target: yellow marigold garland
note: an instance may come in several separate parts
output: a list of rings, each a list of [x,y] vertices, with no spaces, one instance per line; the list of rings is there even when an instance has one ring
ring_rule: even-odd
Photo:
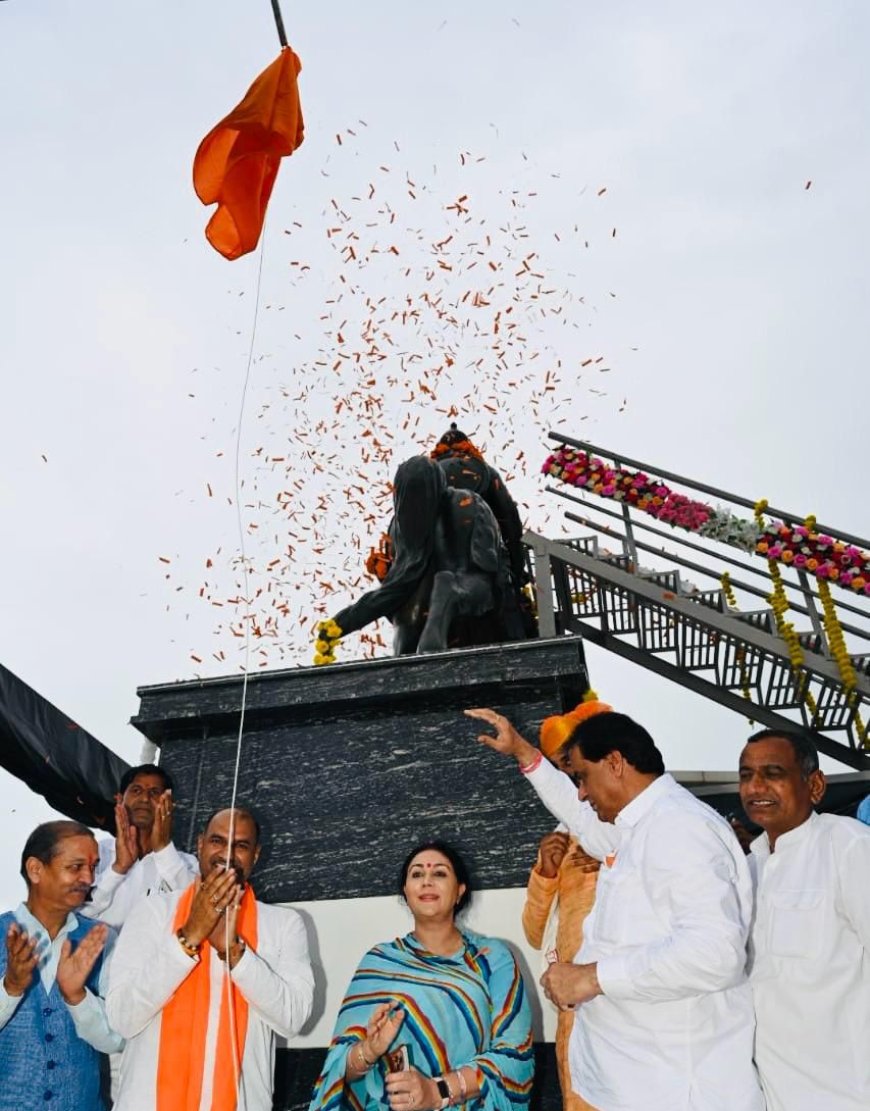
[[[773,611],[778,632],[786,644],[792,670],[798,690],[815,718],[817,711],[816,701],[809,689],[809,676],[805,668],[805,659],[799,636],[792,623],[786,620],[785,615],[790,607],[777,560],[768,559],[768,568],[774,587],[773,592],[767,599]],[[761,499],[755,505],[754,510],[756,519],[760,524],[763,520],[762,515],[768,505],[767,499]]]
[[[836,612],[836,607],[827,582],[819,581],[818,588],[823,610],[823,621],[827,640],[831,655],[837,666],[846,694],[847,703],[854,713],[859,742],[866,748],[868,736],[868,731],[858,711],[857,675],[848,650],[840,622]]]
[[[321,666],[336,663],[335,650],[342,636],[342,629],[332,618],[318,623],[316,630],[314,665]]]

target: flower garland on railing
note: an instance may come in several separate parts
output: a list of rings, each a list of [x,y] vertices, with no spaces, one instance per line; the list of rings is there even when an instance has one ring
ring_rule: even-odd
[[[316,633],[314,665],[320,666],[336,663],[335,650],[342,636],[342,630],[332,618],[318,623]]]
[[[825,579],[819,579],[818,589],[823,611],[823,623],[830,653],[836,663],[846,693],[848,705],[854,714],[859,744],[866,748],[868,740],[868,726],[864,723],[858,710],[857,675],[845,641],[844,635],[830,590],[829,582]],[[811,516],[805,522],[806,529],[812,534],[815,530],[815,518]]]
[[[660,521],[764,557],[770,564],[783,563],[808,572],[823,582],[834,582],[844,589],[870,596],[870,553],[817,531],[812,517],[805,525],[792,526],[779,521],[766,522],[759,511],[755,521],[739,518],[729,510],[691,499],[673,491],[664,483],[645,474],[609,464],[579,449],[563,446],[549,456],[543,466],[542,473],[605,498],[625,503],[649,514]],[[767,502],[758,503],[766,510]]]
[[[809,688],[810,677],[805,668],[805,658],[799,635],[791,622],[787,621],[785,616],[789,608],[789,601],[782,578],[781,571],[776,559],[768,557],[768,568],[774,587],[767,600],[771,606],[779,635],[785,642],[788,650],[791,668],[797,692],[807,705],[814,719],[817,712],[817,703]],[[759,528],[764,527],[763,513],[768,503],[762,499],[755,504],[754,511]]]

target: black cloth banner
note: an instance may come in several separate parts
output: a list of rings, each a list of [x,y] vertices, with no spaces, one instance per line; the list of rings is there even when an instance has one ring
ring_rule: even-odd
[[[114,797],[127,763],[79,726],[6,668],[0,665],[0,765],[44,798],[52,808],[69,817],[89,825],[114,832]]]

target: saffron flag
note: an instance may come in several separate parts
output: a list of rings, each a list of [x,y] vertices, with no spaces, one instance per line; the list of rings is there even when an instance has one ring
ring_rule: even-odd
[[[230,261],[255,249],[259,241],[267,206],[282,157],[292,154],[303,141],[303,122],[297,83],[302,64],[291,48],[284,47],[276,60],[258,76],[239,105],[207,134],[198,147],[193,166],[193,186],[202,203],[219,205],[206,227],[206,237],[213,247]]]

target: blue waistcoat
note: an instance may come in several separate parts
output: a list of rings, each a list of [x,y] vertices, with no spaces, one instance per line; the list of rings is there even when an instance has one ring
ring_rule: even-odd
[[[9,1021],[0,1031],[0,1111],[104,1111],[105,1106],[100,1093],[100,1053],[77,1035],[74,1024],[56,984],[46,993],[37,969],[21,1002]],[[8,929],[15,920],[14,913],[0,914],[0,978],[5,972],[7,956],[5,940]],[[74,947],[94,925],[93,921],[76,915],[78,926],[67,936]],[[88,988],[96,995],[102,960],[101,953],[87,981]]]

